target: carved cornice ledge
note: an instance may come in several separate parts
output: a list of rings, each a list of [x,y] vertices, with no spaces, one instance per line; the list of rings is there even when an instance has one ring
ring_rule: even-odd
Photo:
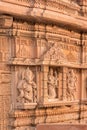
[[[74,16],[70,15],[66,15],[62,13],[53,11],[54,10],[43,9],[45,8],[38,8],[40,7],[36,8],[32,7],[31,8],[19,5],[13,5],[13,4],[0,1],[0,13],[2,14],[6,14],[4,13],[11,15],[12,17],[12,15],[16,17],[18,17],[29,20],[31,19],[32,20],[36,20],[38,22],[42,22],[56,24],[61,24],[62,26],[66,26],[66,27],[74,29],[72,30],[77,30],[81,32],[81,31],[83,32],[87,32],[87,18],[80,16],[76,15]],[[15,11],[16,9],[17,11],[17,12]]]
[[[51,107],[55,106],[53,107],[58,107],[62,106],[60,107],[65,106],[69,106],[78,105],[79,104],[79,100],[75,101],[60,101],[56,100],[58,101],[51,102],[53,101],[45,102],[43,104],[39,104],[40,109],[41,108],[48,107],[46,108]]]
[[[22,58],[13,58],[9,59],[9,60],[7,64],[10,65],[24,65],[22,66],[27,65],[36,65],[35,62],[36,61],[32,59]]]
[[[87,67],[84,66],[79,63],[75,63],[77,64],[73,63],[67,62],[69,63],[61,61],[60,61],[57,63],[56,63],[52,61],[42,61],[37,63],[39,64],[37,65],[48,65],[49,64],[53,66],[59,66],[63,67],[63,66],[77,68],[85,68],[83,67],[87,68]]]
[[[12,66],[15,65],[13,66],[21,65],[25,66],[30,65],[30,66],[34,66],[38,65],[36,66],[43,65],[48,65],[49,64],[53,66],[61,66],[62,67],[63,66],[77,68],[83,69],[87,69],[87,63],[82,64],[80,63],[68,62],[68,65],[67,62],[60,61],[62,62],[58,61],[60,62],[50,61],[43,61],[45,60],[41,61],[41,59],[35,59],[21,58],[12,58],[8,60],[7,64]]]
[[[30,110],[31,108],[31,110],[36,108],[37,104],[38,103],[27,103],[23,104],[21,103],[17,103],[16,106],[16,108],[20,110],[20,109],[24,110],[28,109],[26,110]]]

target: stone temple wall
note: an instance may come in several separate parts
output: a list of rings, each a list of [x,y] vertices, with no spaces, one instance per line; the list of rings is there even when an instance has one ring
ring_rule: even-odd
[[[0,3],[0,130],[34,130],[37,124],[46,123],[87,123],[87,16],[86,18],[87,12],[87,1],[77,0],[72,1],[72,0],[35,0],[1,0]]]

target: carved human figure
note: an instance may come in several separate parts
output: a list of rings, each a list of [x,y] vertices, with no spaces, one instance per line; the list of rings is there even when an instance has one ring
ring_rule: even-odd
[[[58,88],[58,75],[56,70],[54,73],[55,79],[54,78],[55,82],[54,80],[55,86],[55,88]]]
[[[77,78],[73,71],[73,69],[71,69],[68,74],[68,81],[67,92],[67,96],[69,100],[75,100],[75,98],[76,86]]]
[[[25,72],[22,73],[22,77],[20,81],[18,83],[17,88],[19,92],[19,95],[17,99],[18,102],[27,103],[32,102],[30,103],[35,102],[36,102],[36,90],[37,92],[36,87],[36,83],[32,80],[34,80],[34,75],[30,69],[29,70],[29,66],[25,71]]]
[[[47,83],[48,83],[48,97],[49,97],[49,99],[55,99],[57,97],[57,94],[56,95],[57,79],[56,79],[57,77],[54,77],[57,76],[57,75],[54,76],[53,69],[51,68],[48,75],[48,82]],[[55,74],[56,74],[56,73]]]

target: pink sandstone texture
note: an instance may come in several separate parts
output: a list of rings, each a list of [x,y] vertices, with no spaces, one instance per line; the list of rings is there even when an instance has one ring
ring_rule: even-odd
[[[37,130],[87,130],[87,125],[83,125],[79,124],[78,125],[74,124],[62,124],[64,125],[60,124],[62,125],[58,124],[60,125],[56,124],[44,124],[40,125],[37,125]]]
[[[53,129],[57,130],[60,127],[66,129],[70,126],[63,124],[79,124],[74,129],[79,130],[83,129],[86,130],[87,116],[87,0],[0,0],[0,130],[35,130],[38,124],[52,124],[56,123],[57,125],[52,125]],[[60,122],[64,126],[57,126]],[[39,126],[44,130],[45,126]],[[73,130],[72,125],[70,129]]]

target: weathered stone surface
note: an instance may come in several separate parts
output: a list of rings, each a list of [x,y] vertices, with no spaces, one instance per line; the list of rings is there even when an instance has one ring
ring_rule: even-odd
[[[75,123],[73,124],[82,123],[87,124],[87,1],[79,0],[15,0],[1,0],[0,3],[0,114],[0,130],[34,130],[37,124],[46,123]]]
[[[62,124],[64,125],[60,124],[62,125],[52,124],[54,125],[50,124],[52,125],[48,124],[49,125],[43,124],[45,125],[41,124],[43,125],[38,125],[37,128],[37,130],[55,130],[53,129],[58,130],[87,130],[87,125],[81,125],[80,124],[78,125],[73,124],[75,125],[70,124],[72,125],[68,124]]]

